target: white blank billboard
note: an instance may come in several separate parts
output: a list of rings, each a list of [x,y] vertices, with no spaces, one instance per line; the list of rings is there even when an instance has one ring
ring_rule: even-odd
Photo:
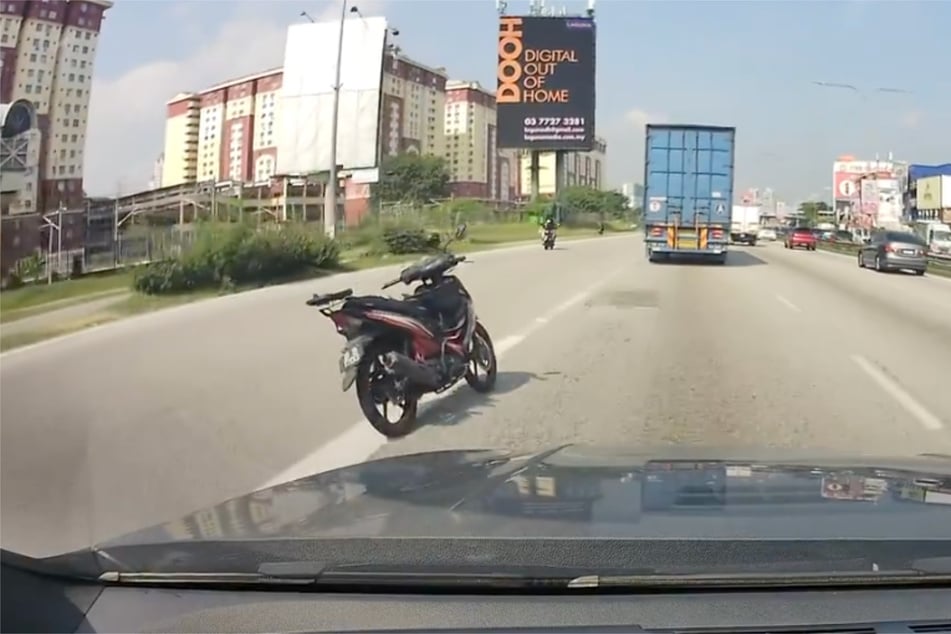
[[[311,173],[330,170],[331,164],[330,147],[339,23],[331,22],[295,24],[288,28],[284,62],[277,159],[277,171],[283,174]],[[359,169],[377,166],[378,137],[383,59],[387,27],[384,17],[354,18],[346,19],[343,38],[337,144],[337,163],[345,169]]]

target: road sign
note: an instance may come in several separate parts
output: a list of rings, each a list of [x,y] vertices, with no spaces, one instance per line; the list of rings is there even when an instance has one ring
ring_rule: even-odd
[[[654,200],[650,201],[649,206],[650,211],[655,212],[659,211],[661,208],[661,204],[659,201]]]

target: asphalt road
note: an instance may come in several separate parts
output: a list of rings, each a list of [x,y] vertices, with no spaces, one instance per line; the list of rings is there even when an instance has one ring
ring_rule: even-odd
[[[263,486],[372,457],[438,449],[497,447],[536,448],[566,441],[608,445],[687,443],[694,445],[796,447],[868,454],[951,453],[951,280],[859,270],[851,258],[823,252],[785,251],[778,244],[734,249],[726,266],[647,263],[638,237],[622,236],[563,243],[552,253],[534,245],[478,254],[459,269],[498,348],[500,370],[497,393],[482,398],[462,386],[421,408],[422,427],[406,439],[387,442],[362,421],[353,393],[340,393],[336,358],[342,342],[325,319],[302,303],[311,293],[349,286],[371,292],[394,271],[375,270],[237,295],[151,314],[0,356],[1,449],[0,536],[3,547],[35,555],[54,554],[166,520]]]

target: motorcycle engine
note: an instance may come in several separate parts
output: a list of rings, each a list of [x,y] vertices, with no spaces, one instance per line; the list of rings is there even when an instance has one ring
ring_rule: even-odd
[[[451,380],[455,380],[462,377],[465,373],[467,366],[466,360],[464,357],[450,353],[446,353],[444,360],[444,367],[447,376],[451,377]]]

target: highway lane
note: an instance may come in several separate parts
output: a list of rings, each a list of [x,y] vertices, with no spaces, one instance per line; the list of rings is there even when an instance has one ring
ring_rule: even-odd
[[[309,292],[351,285],[370,291],[393,272],[376,270],[234,296],[135,319],[0,358],[2,389],[2,546],[37,554],[61,551],[179,515],[272,482],[377,456],[435,449],[536,446],[564,442],[627,444],[765,445],[893,454],[951,451],[951,395],[939,388],[951,360],[950,312],[923,288],[950,289],[941,279],[887,277],[856,269],[850,259],[817,253],[787,252],[774,245],[734,250],[726,267],[647,264],[638,238],[628,236],[567,243],[551,254],[535,246],[473,255],[474,264],[460,268],[500,354],[499,390],[483,398],[463,387],[423,406],[421,428],[408,438],[387,443],[362,421],[352,394],[340,394],[335,360],[341,342],[325,319],[301,305]],[[946,312],[914,312],[914,304]]]
[[[733,250],[726,268],[634,261],[629,274],[615,278],[536,337],[527,340],[505,360],[500,393],[486,398],[466,393],[439,405],[430,424],[406,439],[387,444],[376,456],[449,448],[510,446],[573,442],[600,444],[685,444],[727,447],[761,445],[885,455],[951,451],[951,398],[946,387],[951,364],[951,294],[944,280],[936,280],[937,298],[922,292],[926,278],[891,279],[852,269],[852,260],[805,252],[788,252],[771,245]],[[914,305],[945,312],[915,313]]]
[[[341,394],[336,362],[342,342],[329,321],[303,303],[311,292],[325,292],[353,285],[359,292],[374,292],[400,268],[390,267],[224,297],[134,318],[0,356],[0,417],[2,421],[0,444],[0,534],[4,547],[43,553],[61,551],[139,528],[262,486],[273,479],[366,458],[381,441],[368,425],[357,426],[357,433],[344,436],[347,451],[316,451],[351,428],[361,415],[352,393]],[[477,300],[477,308],[501,349],[509,334],[518,332],[550,306],[564,302],[608,272],[618,270],[641,254],[635,237],[627,236],[563,242],[553,253],[534,245],[477,253],[458,270]]]

